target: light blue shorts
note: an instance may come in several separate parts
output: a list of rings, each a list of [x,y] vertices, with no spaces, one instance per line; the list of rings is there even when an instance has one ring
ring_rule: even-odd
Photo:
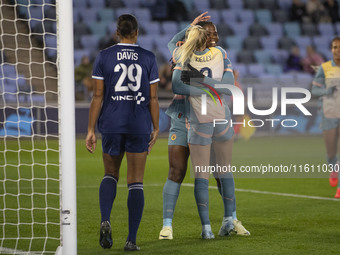
[[[328,118],[324,117],[323,113],[322,116],[320,125],[320,129],[324,131],[333,129],[337,128],[340,124],[340,119],[338,118]]]
[[[190,124],[190,128],[188,134],[188,143],[191,144],[207,145],[212,143],[214,141],[220,141],[220,142],[229,140],[233,137],[234,133],[234,129],[230,125],[230,121],[229,124],[218,124],[214,127],[213,123],[196,123]]]
[[[231,114],[230,110],[227,106],[225,109],[225,120],[228,120],[228,123],[218,122],[215,125],[213,122],[205,123],[200,123],[196,121],[191,121],[188,133],[188,144],[206,145],[210,144],[214,141],[219,141],[221,142],[231,140],[234,134],[234,130],[231,124]]]
[[[172,117],[171,120],[171,126],[169,132],[168,146],[169,145],[178,145],[186,147],[188,147],[187,136],[188,138],[188,130],[186,127],[185,119],[184,115],[183,115],[179,113],[177,117]]]

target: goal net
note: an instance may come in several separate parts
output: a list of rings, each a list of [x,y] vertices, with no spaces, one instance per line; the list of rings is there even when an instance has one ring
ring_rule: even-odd
[[[68,56],[67,62],[73,62],[72,7],[72,1],[64,0],[0,0],[0,83],[0,254],[69,254],[76,254],[76,249],[68,252],[62,247],[68,246],[67,239],[74,242],[72,246],[77,246],[76,239],[75,205],[75,181],[74,144],[74,120],[66,119],[74,117],[73,85],[73,63],[67,63],[68,73],[61,67],[66,58],[61,54],[63,47]],[[59,21],[63,18],[57,11],[64,6],[71,9],[63,22],[69,22],[66,31],[71,48],[59,39],[65,32],[64,27]],[[64,91],[66,81],[71,88],[68,92]],[[70,131],[66,131],[63,122],[67,122]],[[65,153],[69,155],[69,162],[65,163]],[[69,176],[65,176],[65,166],[70,172]],[[68,115],[65,120],[65,107],[68,107]],[[70,202],[62,201],[68,197],[72,198]],[[65,184],[69,186],[74,186],[70,189],[64,189]],[[67,139],[72,141],[65,145]],[[64,96],[67,92],[71,96]],[[69,229],[73,231],[71,235]]]

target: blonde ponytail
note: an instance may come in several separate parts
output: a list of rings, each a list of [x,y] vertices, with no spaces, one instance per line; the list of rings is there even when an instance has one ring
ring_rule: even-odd
[[[190,60],[191,57],[194,51],[197,50],[201,49],[206,43],[208,35],[207,36],[207,31],[203,28],[200,26],[196,25],[189,28],[186,33],[186,40],[184,44],[176,50],[176,55],[178,59],[177,62],[184,66],[185,62],[189,60]]]

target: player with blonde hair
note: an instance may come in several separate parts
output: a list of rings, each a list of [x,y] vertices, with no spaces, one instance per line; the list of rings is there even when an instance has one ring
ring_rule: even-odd
[[[209,167],[211,149],[214,148],[216,163],[221,166],[227,166],[231,164],[231,156],[234,132],[230,124],[223,124],[214,127],[212,123],[214,118],[230,120],[231,114],[224,97],[222,96],[221,105],[214,105],[212,98],[207,98],[208,112],[207,116],[201,113],[201,101],[202,89],[192,85],[197,84],[208,84],[209,90],[224,94],[231,95],[228,89],[220,89],[214,88],[215,83],[234,84],[234,79],[230,62],[226,55],[225,51],[219,47],[206,48],[206,44],[208,36],[207,30],[200,26],[193,26],[187,30],[185,43],[175,52],[176,64],[173,75],[173,93],[187,96],[189,104],[186,114],[190,127],[188,131],[188,141],[193,169],[195,170],[195,188],[194,190],[196,202],[202,225],[202,239],[210,239],[215,238],[210,226],[209,213],[208,183],[209,171],[196,171],[197,167],[204,168]],[[221,235],[229,235],[234,227],[232,219],[232,213],[234,206],[234,188],[230,181],[233,182],[232,173],[218,173],[221,183],[221,189],[225,211],[224,223],[219,233]],[[186,84],[181,80],[182,70],[188,67],[196,74],[192,78],[199,78],[203,81],[196,83],[190,81],[190,85]],[[188,83],[187,77],[182,77]],[[203,75],[204,72],[207,76]]]
[[[187,142],[188,131],[185,122],[185,96],[175,94],[174,98],[166,112],[171,118],[171,125],[169,133],[168,145],[169,163],[169,173],[163,189],[163,226],[159,235],[159,239],[164,240],[173,239],[172,221],[176,204],[180,189],[181,184],[185,176],[187,168],[187,163],[189,155],[188,140]],[[174,36],[167,46],[172,54],[177,51],[179,45],[183,43],[187,29],[191,26],[198,24],[206,30],[208,35],[206,46],[209,47],[216,47],[219,39],[216,27],[213,23],[208,21],[211,16],[206,16],[207,12],[205,12],[194,19],[190,26],[187,27]],[[242,236],[246,236],[250,235],[250,232],[244,228],[241,222],[237,219],[236,212],[236,201],[234,196],[233,200],[234,206],[232,214],[233,216],[234,232]],[[220,193],[222,196],[221,185],[217,177],[217,186]],[[234,187],[234,182],[231,180],[230,186]],[[213,157],[210,158],[213,162]],[[223,228],[224,223],[223,221],[222,226]]]

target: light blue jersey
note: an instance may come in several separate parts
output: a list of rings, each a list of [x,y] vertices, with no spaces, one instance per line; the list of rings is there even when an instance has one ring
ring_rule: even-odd
[[[320,107],[321,121],[320,126],[321,130],[328,130],[336,128],[340,125],[340,118],[337,118],[337,112],[340,108],[339,101],[336,100],[339,98],[340,88],[340,78],[340,67],[336,65],[334,61],[332,60],[324,63],[320,66],[313,80],[312,94],[319,97]],[[334,85],[338,88],[334,91],[331,89]]]
[[[232,67],[225,51],[219,47],[212,47],[200,52],[195,52],[189,61],[191,65],[202,73],[206,75],[202,83],[208,86],[204,89],[203,89],[183,83],[180,78],[182,67],[178,64],[176,65],[173,76],[173,92],[176,94],[186,95],[189,103],[187,105],[185,114],[189,121],[190,127],[188,135],[188,140],[190,144],[196,144],[205,145],[209,144],[214,140],[223,141],[231,139],[234,133],[233,129],[230,124],[231,116],[230,111],[225,98],[222,94],[230,95],[230,90],[223,88],[218,89],[214,86],[219,83],[230,84],[234,84],[234,77],[232,71]],[[212,122],[216,119],[223,119],[228,121],[228,123],[214,126]],[[203,99],[202,95],[206,96],[207,113],[201,112]],[[211,89],[211,93],[207,91]]]
[[[177,145],[181,146],[188,147],[187,138],[188,131],[186,127],[185,118],[185,96],[175,95],[171,103],[165,113],[171,118],[171,125],[169,133],[168,145]],[[168,48],[172,56],[177,48],[176,43],[179,41],[184,40],[185,35],[186,31],[190,26],[188,26],[178,33],[172,38],[168,44]]]

